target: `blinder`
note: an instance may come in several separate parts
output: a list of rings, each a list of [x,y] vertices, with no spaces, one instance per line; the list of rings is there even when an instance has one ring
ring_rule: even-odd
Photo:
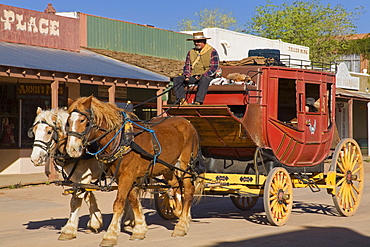
[[[58,138],[58,134],[56,130],[54,128],[53,132],[52,137],[57,143]]]
[[[31,127],[30,129],[29,127],[28,134],[29,139],[30,138],[34,138],[35,136],[33,131],[33,127]]]

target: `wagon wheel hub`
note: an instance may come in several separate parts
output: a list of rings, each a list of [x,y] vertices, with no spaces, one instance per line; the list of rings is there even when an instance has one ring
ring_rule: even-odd
[[[280,188],[277,194],[277,200],[279,204],[283,204],[284,202],[285,201],[289,199],[290,197],[289,193],[286,193],[281,189]]]
[[[351,184],[353,180],[357,180],[357,175],[353,175],[351,171],[349,169],[346,174],[346,180],[347,184]]]

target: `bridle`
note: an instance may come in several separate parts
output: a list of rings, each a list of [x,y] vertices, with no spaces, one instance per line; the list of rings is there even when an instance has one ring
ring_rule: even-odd
[[[69,123],[67,120],[66,128],[68,135],[69,136],[73,136],[77,138],[82,140],[84,145],[86,144],[89,136],[90,136],[92,128],[95,124],[90,124],[94,121],[90,110],[87,110],[88,113],[91,113],[89,114],[87,114],[76,109],[71,112],[71,113],[75,112],[86,117],[87,119],[87,123],[86,127],[83,132],[79,132],[71,131],[69,129]]]
[[[31,138],[35,138],[34,131],[33,133],[33,128],[39,124],[45,124],[51,127],[53,130],[52,138],[47,142],[40,140],[35,139],[33,145],[33,147],[38,147],[40,148],[49,154],[50,154],[53,149],[55,146],[58,140],[58,135],[57,130],[59,129],[55,126],[50,125],[50,124],[43,120],[41,120],[37,122],[33,124],[33,125],[28,131],[28,137]]]
[[[103,128],[96,124],[94,114],[92,110],[86,110],[87,113],[74,109],[71,113],[75,112],[86,117],[87,119],[87,123],[86,127],[83,132],[70,131],[69,129],[69,125],[68,121],[66,127],[68,135],[69,136],[73,136],[81,140],[83,149],[87,150],[87,147],[91,145],[91,144],[100,140],[114,130],[114,129],[107,130]],[[99,130],[105,132],[100,136],[92,140],[88,140],[94,128],[97,132]]]

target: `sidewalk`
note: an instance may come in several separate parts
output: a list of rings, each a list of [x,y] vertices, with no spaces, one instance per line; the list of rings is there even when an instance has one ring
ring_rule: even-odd
[[[36,184],[42,184],[48,182],[48,178],[45,173],[34,173],[30,174],[7,174],[1,175],[0,173],[0,189],[9,187],[13,186],[17,187],[18,186]]]

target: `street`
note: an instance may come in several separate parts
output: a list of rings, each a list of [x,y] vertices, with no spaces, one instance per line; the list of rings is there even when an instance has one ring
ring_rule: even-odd
[[[285,226],[279,227],[268,225],[261,198],[251,211],[241,211],[235,207],[228,197],[204,197],[199,204],[193,206],[192,213],[193,219],[187,236],[174,238],[170,236],[174,227],[175,220],[165,220],[159,217],[154,208],[154,202],[146,198],[142,200],[149,229],[145,239],[141,241],[129,241],[129,232],[123,230],[119,236],[118,246],[132,246],[136,247],[147,246],[175,247],[190,246],[332,246],[370,246],[370,212],[368,211],[370,203],[370,170],[369,163],[365,163],[365,184],[364,195],[359,209],[353,217],[343,217],[338,215],[331,198],[325,191],[313,193],[308,189],[293,189],[294,203],[291,217]],[[97,199],[104,218],[104,225],[102,231],[98,234],[85,234],[84,230],[88,220],[88,209],[84,203],[81,209],[79,231],[76,239],[68,241],[57,241],[60,230],[67,221],[69,214],[69,204],[70,196],[62,196],[63,188],[52,184],[16,189],[0,189],[0,246],[23,246],[36,247],[51,246],[55,247],[64,246],[73,247],[98,246],[112,216],[112,206],[116,192],[96,192]]]

